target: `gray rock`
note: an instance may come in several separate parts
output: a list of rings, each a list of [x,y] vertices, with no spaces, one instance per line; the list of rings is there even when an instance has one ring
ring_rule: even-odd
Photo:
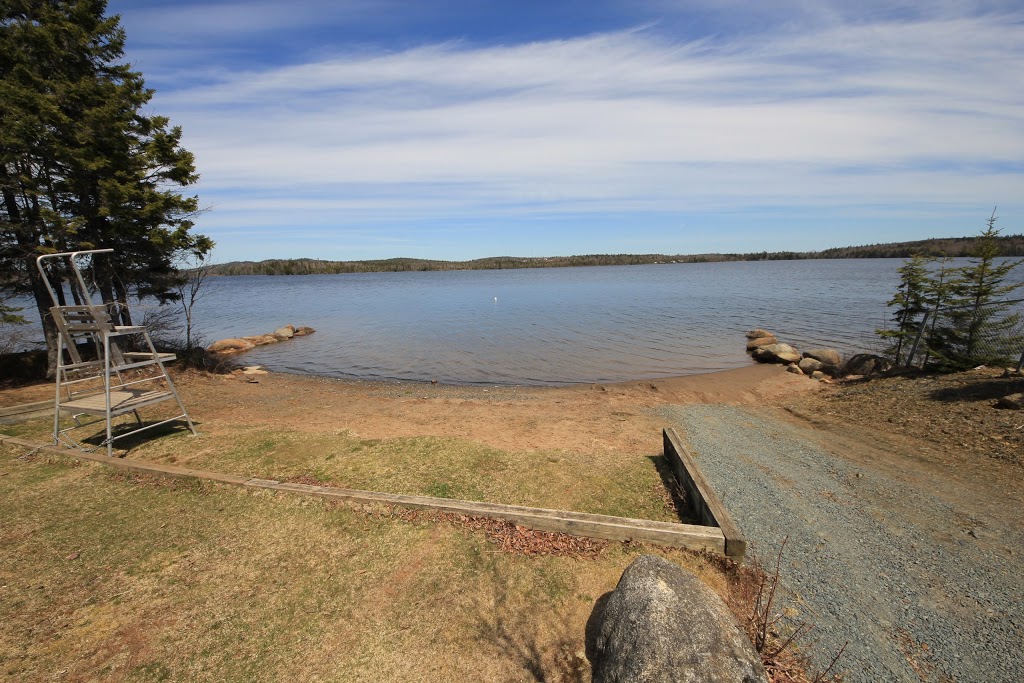
[[[758,656],[741,628],[720,598],[696,577],[664,559],[653,555],[642,555],[627,567],[614,591],[603,603],[599,601],[588,624],[587,654],[592,663],[592,683],[646,682],[767,683],[766,674]]]
[[[281,340],[271,334],[264,334],[266,335],[247,336],[241,338],[250,342],[256,346],[266,345],[276,343]]]
[[[787,363],[794,363],[799,361],[801,357],[799,352],[793,347],[787,344],[781,343],[778,343],[760,347],[754,351],[754,358],[761,362]]]
[[[272,333],[274,336],[283,337],[286,339],[289,339],[293,337],[295,332],[295,328],[291,325],[287,325],[277,329]]]
[[[846,361],[842,368],[842,375],[857,375],[868,376],[889,370],[891,366],[890,361],[880,356],[872,354],[856,354]]]
[[[811,373],[811,378],[815,380],[820,380],[825,379],[826,375],[821,370],[816,370]]]
[[[1005,396],[999,399],[996,403],[996,407],[1017,410],[1024,409],[1024,393],[1017,393]]]
[[[305,336],[314,333],[315,329],[311,327],[305,326],[300,326],[294,330],[294,336]]]
[[[805,358],[811,358],[819,361],[823,364],[829,364],[837,366],[842,366],[842,356],[836,349],[813,349],[802,352]]]
[[[806,374],[812,374],[813,372],[820,371],[823,364],[821,361],[811,357],[806,357],[805,353],[805,357],[799,361],[799,368]]]
[[[778,343],[778,339],[773,336],[768,336],[764,337],[760,337],[749,340],[746,346],[746,351],[752,351],[760,347]]]
[[[746,339],[754,339],[764,337],[775,337],[774,334],[766,330],[759,328],[748,331],[746,334]]]
[[[820,371],[833,378],[837,378],[841,376],[842,372],[840,366],[832,364],[826,363],[821,365],[819,369]]]
[[[246,351],[254,348],[254,343],[242,339],[230,338],[217,341],[212,344],[208,347],[208,351],[215,353],[234,353]]]
[[[798,364],[791,364],[786,367],[787,372],[798,374],[805,374],[801,368]]]

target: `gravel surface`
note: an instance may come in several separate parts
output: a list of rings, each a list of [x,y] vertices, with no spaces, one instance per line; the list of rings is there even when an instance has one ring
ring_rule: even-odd
[[[849,682],[906,681],[1023,681],[1024,675],[1024,576],[1019,561],[1024,536],[1019,523],[1008,523],[992,516],[979,516],[970,496],[942,490],[939,482],[883,474],[871,466],[834,455],[818,445],[812,430],[775,418],[769,413],[721,405],[698,405],[663,408],[666,417],[681,427],[701,466],[764,565],[771,566],[783,539],[788,537],[782,564],[782,579],[802,620],[815,624],[812,655],[821,668],[849,640],[839,665]]]

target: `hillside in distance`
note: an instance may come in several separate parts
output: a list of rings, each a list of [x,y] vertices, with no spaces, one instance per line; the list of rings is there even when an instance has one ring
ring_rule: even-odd
[[[332,261],[308,258],[229,262],[210,266],[210,275],[282,275],[454,270],[480,270],[678,263],[698,263],[732,261],[870,258],[906,258],[916,254],[937,257],[961,257],[970,255],[976,244],[977,237],[952,237],[903,242],[832,248],[820,251],[797,252],[793,251],[675,255],[655,254],[626,254],[531,257],[498,256],[466,261],[448,261],[408,258],[356,261]],[[1011,257],[1024,256],[1024,235],[998,236],[1002,255]]]

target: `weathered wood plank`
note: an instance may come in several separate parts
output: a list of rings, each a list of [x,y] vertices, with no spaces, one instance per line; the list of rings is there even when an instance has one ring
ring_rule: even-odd
[[[353,502],[376,503],[506,520],[532,529],[617,541],[633,540],[721,553],[726,552],[726,538],[720,528],[614,517],[602,515],[488,503],[335,488],[237,476],[160,464],[109,457],[105,455],[47,446],[43,450],[137,472],[214,481],[256,489],[263,489]],[[0,442],[34,449],[37,445],[18,438],[0,436]]]
[[[618,541],[634,540],[723,553],[725,540],[720,528],[617,517],[603,515],[471,501],[374,492],[255,479],[245,485],[257,488],[265,488],[321,497],[359,502],[373,502],[420,509],[428,509],[463,515],[500,519],[539,530]]]
[[[174,398],[170,391],[126,389],[124,390],[111,390],[110,395],[110,400],[112,414],[122,414],[140,408]],[[61,403],[60,409],[100,415],[105,415],[106,411],[104,393],[100,393],[76,399]]]
[[[201,479],[242,486],[250,477],[240,476],[187,468],[164,464],[133,460],[108,456],[99,452],[90,452],[53,446],[43,446],[18,438],[0,435],[0,444],[16,446],[43,451],[87,461],[95,462],[119,469],[141,473],[172,477]]]
[[[0,408],[0,418],[37,412],[48,409],[52,412],[54,401],[50,400],[9,406]]]
[[[741,560],[745,554],[747,542],[705,477],[676,430],[668,427],[663,433],[664,453],[677,479],[686,492],[694,512],[703,524],[720,528],[725,537],[725,555]]]

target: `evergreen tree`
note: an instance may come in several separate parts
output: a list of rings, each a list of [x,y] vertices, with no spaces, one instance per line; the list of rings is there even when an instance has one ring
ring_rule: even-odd
[[[92,271],[103,301],[127,303],[130,296],[175,299],[175,257],[185,251],[205,253],[213,246],[208,238],[190,232],[198,206],[198,198],[182,196],[179,189],[197,182],[193,156],[180,146],[181,130],[164,118],[142,112],[154,93],[146,88],[141,74],[122,61],[125,37],[117,16],[105,17],[106,0],[6,0],[0,7],[0,267],[3,281],[33,295],[42,321],[53,365],[56,334],[47,310],[52,304],[35,267],[35,256],[60,251],[114,248],[115,259],[97,260]],[[122,323],[129,324],[126,306],[116,309]]]
[[[1007,276],[1024,261],[1011,261],[997,262],[1000,252],[997,238],[999,231],[995,226],[997,218],[994,211],[979,237],[970,264],[954,270],[949,286],[950,295],[936,334],[929,345],[938,357],[938,364],[945,369],[957,370],[981,364],[1000,364],[1008,361],[1007,350],[1024,348],[1024,337],[1021,333],[1021,315],[1007,313],[1012,306],[1008,302],[1013,292],[1024,285],[1020,283],[1006,284]]]
[[[920,366],[926,367],[930,364],[932,356],[932,348],[941,349],[943,345],[941,329],[938,324],[941,318],[940,312],[950,296],[950,281],[954,270],[952,266],[953,257],[944,257],[932,261],[938,264],[937,271],[933,271],[927,283],[926,302],[929,312],[924,339],[924,358]]]
[[[0,324],[23,324],[26,322],[24,318],[17,313],[22,309],[5,305],[4,303],[0,302]]]
[[[895,365],[899,366],[910,359],[904,357],[904,353],[909,353],[910,347],[921,331],[922,317],[927,309],[927,293],[929,285],[928,258],[915,254],[898,269],[901,277],[899,286],[893,298],[887,302],[887,306],[897,308],[893,315],[894,329],[888,330],[875,330],[882,339],[892,340],[887,352],[893,359]]]

